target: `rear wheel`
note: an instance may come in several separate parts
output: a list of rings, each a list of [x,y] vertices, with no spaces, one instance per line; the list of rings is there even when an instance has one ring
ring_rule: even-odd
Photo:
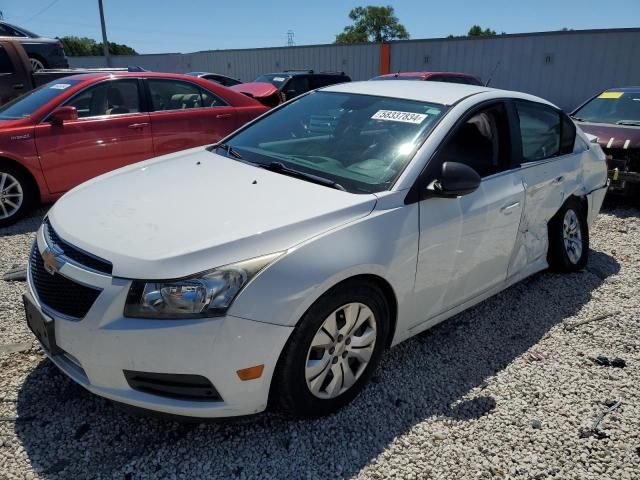
[[[0,227],[4,227],[12,224],[24,216],[25,213],[30,210],[33,205],[35,193],[29,178],[20,170],[8,165],[0,164]]]
[[[316,417],[332,413],[353,400],[365,385],[381,359],[388,333],[389,311],[383,294],[374,284],[346,282],[332,289],[317,301],[302,318],[283,351],[274,382],[275,400],[284,411],[298,417]]]
[[[35,71],[41,70],[46,68],[46,67],[45,63],[41,60],[35,57],[30,57],[29,59],[31,66],[32,70]]]
[[[577,198],[571,198],[565,203],[549,222],[549,248],[548,259],[550,267],[555,271],[564,272],[575,272],[584,268],[588,260],[589,246],[589,234],[585,210],[582,203]]]

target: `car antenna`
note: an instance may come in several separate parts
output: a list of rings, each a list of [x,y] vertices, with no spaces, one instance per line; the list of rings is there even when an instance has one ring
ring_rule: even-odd
[[[489,77],[484,86],[487,87],[488,87],[493,77],[493,76],[498,68],[500,66],[501,62],[499,59]]]

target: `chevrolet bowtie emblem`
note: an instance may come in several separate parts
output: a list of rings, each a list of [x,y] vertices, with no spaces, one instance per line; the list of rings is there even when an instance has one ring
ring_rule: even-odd
[[[42,254],[42,256],[44,267],[47,272],[52,275],[59,271],[62,266],[63,262],[57,258],[55,254],[47,247]]]

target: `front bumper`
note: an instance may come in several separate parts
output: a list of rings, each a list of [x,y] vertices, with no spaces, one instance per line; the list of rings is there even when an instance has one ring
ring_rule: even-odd
[[[29,268],[27,296],[41,312],[54,320],[56,344],[63,352],[56,355],[46,352],[50,359],[72,379],[93,393],[128,405],[169,414],[192,417],[228,417],[254,414],[264,410],[267,405],[271,380],[280,354],[293,328],[229,316],[195,320],[153,320],[125,318],[123,314],[124,303],[131,282],[85,269],[68,261],[63,264],[57,273],[79,283],[99,287],[102,291],[84,318],[77,320],[59,314],[40,303]],[[210,400],[175,398],[133,389],[125,377],[125,371],[201,376],[209,380],[219,394],[220,399]],[[263,376],[253,380],[241,381],[236,370],[264,364]],[[41,228],[37,236],[37,247],[41,253],[47,245]]]

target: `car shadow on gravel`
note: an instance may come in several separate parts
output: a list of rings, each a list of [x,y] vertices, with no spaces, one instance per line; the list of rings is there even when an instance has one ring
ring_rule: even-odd
[[[38,229],[42,222],[43,217],[47,212],[50,206],[46,206],[37,209],[29,216],[8,227],[0,227],[0,237],[13,235],[30,233],[34,232]]]
[[[152,418],[128,416],[110,402],[92,395],[68,379],[46,360],[29,373],[20,390],[17,404],[19,419],[14,429],[33,467],[45,478],[161,478],[182,475],[186,478],[332,478],[353,476],[378,456],[396,438],[426,419],[466,422],[490,414],[496,407],[496,400],[484,392],[492,376],[509,365],[533,346],[554,327],[576,314],[606,278],[617,273],[621,266],[610,256],[592,250],[589,269],[572,275],[541,273],[522,282],[389,351],[371,383],[351,405],[332,416],[310,421],[291,420],[270,412],[243,422],[188,424]],[[419,426],[427,448],[443,433],[430,430],[429,423]]]

